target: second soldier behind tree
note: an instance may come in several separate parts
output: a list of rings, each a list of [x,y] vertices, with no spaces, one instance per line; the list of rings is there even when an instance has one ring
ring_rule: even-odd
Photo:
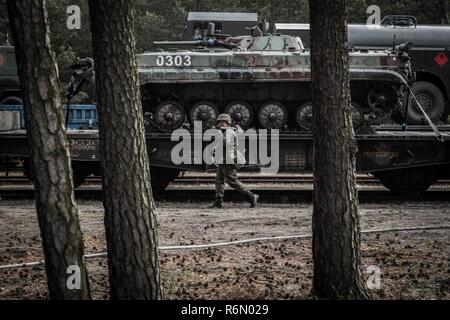
[[[236,132],[238,128],[231,126],[231,117],[227,114],[220,114],[217,120],[217,128],[219,131],[219,137],[222,139],[223,143],[222,157],[215,157],[216,163],[218,165],[215,184],[215,203],[210,207],[223,208],[223,200],[225,189],[225,183],[226,183],[242,195],[243,195],[252,208],[256,206],[259,196],[251,192],[238,178],[238,170],[245,161],[242,154],[237,149],[238,141]]]

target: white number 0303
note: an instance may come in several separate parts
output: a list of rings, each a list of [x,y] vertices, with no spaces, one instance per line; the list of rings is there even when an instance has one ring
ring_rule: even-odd
[[[156,61],[157,66],[169,66],[167,67],[175,66],[177,67],[186,66],[186,67],[191,65],[191,56],[184,56],[178,55],[174,56],[166,55],[158,55]]]

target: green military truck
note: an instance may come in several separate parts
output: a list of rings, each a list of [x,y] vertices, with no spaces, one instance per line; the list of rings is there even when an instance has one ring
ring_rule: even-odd
[[[419,25],[413,16],[395,15],[385,17],[379,25],[353,24],[348,24],[348,47],[353,50],[382,50],[399,43],[412,42],[412,48],[407,52],[411,59],[412,70],[416,75],[416,81],[413,86],[413,91],[430,118],[436,123],[448,123],[448,117],[450,113],[450,25]],[[301,37],[305,47],[309,48],[310,38],[310,31],[309,24],[283,23],[275,23],[275,32],[283,34]],[[423,122],[423,115],[413,102],[409,118],[410,123],[419,124]]]
[[[17,66],[16,64],[14,46],[0,46],[0,105],[21,105],[22,103],[20,88],[19,78],[17,72]]]

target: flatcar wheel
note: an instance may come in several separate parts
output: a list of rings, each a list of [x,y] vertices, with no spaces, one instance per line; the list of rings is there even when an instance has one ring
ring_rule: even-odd
[[[4,98],[0,103],[0,105],[23,105],[23,102],[21,98],[16,96],[11,96]]]
[[[272,129],[280,129],[286,124],[287,118],[287,110],[285,106],[279,102],[273,101],[265,103],[259,110],[258,113],[258,117],[259,123],[263,128]]]
[[[73,181],[74,189],[75,189],[82,185],[86,179],[91,173],[87,172],[80,170],[82,171],[73,171]]]
[[[376,172],[372,173],[385,187],[395,194],[406,197],[412,197],[417,196],[425,192],[436,180],[435,169],[431,168],[406,168],[404,169],[399,169]]]
[[[311,102],[307,102],[300,106],[297,110],[296,119],[299,126],[304,130],[308,132],[311,132],[313,128],[313,109],[312,104]]]
[[[216,105],[210,102],[206,101],[200,101],[193,106],[190,111],[190,119],[193,124],[196,121],[201,121],[204,129],[215,125],[218,114],[218,109]]]
[[[31,161],[31,159],[29,158],[24,158],[23,162],[22,166],[23,165],[24,176],[31,181],[32,181]]]
[[[92,163],[80,162],[72,161],[72,170],[73,184],[75,189],[82,185],[88,176],[92,175],[93,174],[100,174],[98,166],[94,165],[93,167]]]
[[[233,125],[237,125],[245,129],[246,128],[250,127],[254,119],[254,115],[253,111],[251,107],[248,103],[240,101],[234,101],[227,105],[225,109],[225,113],[229,114],[232,120]]]
[[[82,185],[88,176],[94,173],[95,170],[92,170],[92,168],[88,166],[84,166],[83,164],[77,164],[73,162],[72,163],[72,173],[73,185],[74,189],[75,189]],[[26,158],[23,163],[24,173],[25,177],[29,179],[34,183],[33,178],[33,173],[31,167],[31,160],[30,158]]]
[[[180,171],[176,169],[167,168],[159,167],[154,167],[152,166],[150,171],[151,179],[151,183],[153,195],[158,198],[162,195],[164,191],[171,182],[178,177]]]
[[[173,101],[164,101],[157,106],[155,110],[155,114],[154,119],[155,124],[159,130],[165,132],[169,132],[181,127],[184,122],[185,118],[185,113],[180,103]]]

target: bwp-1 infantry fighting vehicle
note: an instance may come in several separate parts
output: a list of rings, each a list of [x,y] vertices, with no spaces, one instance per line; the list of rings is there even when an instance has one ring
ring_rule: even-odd
[[[175,41],[155,42],[156,52],[145,53],[138,56],[139,75],[146,118],[159,132],[169,132],[183,126],[186,122],[203,121],[204,128],[213,125],[218,114],[222,112],[230,114],[234,123],[244,128],[256,128],[279,129],[283,132],[310,131],[312,124],[312,109],[310,89],[311,74],[310,70],[310,52],[304,48],[300,37],[263,33],[259,27],[255,27],[251,36],[236,36],[214,35],[214,25],[210,23],[210,38],[197,41]],[[406,89],[412,79],[409,57],[406,52],[411,44],[403,44],[389,50],[373,51],[351,51],[349,59],[352,100],[353,118],[355,130],[359,130],[367,125],[404,122]]]

